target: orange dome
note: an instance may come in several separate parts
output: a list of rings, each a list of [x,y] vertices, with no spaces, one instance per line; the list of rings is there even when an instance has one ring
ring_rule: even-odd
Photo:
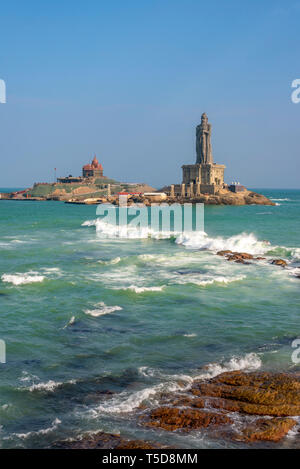
[[[95,155],[92,162],[92,166],[95,168],[98,168],[99,164],[98,160],[97,159]]]
[[[83,166],[83,169],[86,170],[92,170],[93,169],[91,164],[85,164],[87,165]]]

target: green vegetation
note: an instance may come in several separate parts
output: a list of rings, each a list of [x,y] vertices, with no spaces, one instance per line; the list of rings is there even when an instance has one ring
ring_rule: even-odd
[[[51,184],[39,184],[37,185],[36,185],[28,192],[29,196],[36,197],[46,197],[52,193],[55,189],[55,188],[56,187]]]
[[[95,180],[95,185],[100,186],[98,187],[103,187],[107,185],[108,184],[118,184],[118,181],[114,180],[115,179],[103,178],[98,178],[96,179]]]

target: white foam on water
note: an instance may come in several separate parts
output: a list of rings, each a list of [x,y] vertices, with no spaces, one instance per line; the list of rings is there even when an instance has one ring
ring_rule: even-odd
[[[109,402],[106,402],[89,411],[91,417],[96,418],[103,413],[115,414],[126,413],[130,413],[135,409],[140,406],[141,403],[147,400],[155,398],[156,395],[162,392],[174,392],[180,388],[183,389],[178,384],[173,382],[174,383],[161,383],[135,392],[131,394],[127,392],[122,392],[115,398],[110,399]]]
[[[173,266],[185,266],[188,264],[198,264],[199,262],[203,262],[203,253],[199,253],[184,251],[185,252],[177,251],[172,254],[172,256],[162,255],[164,254],[158,254],[154,255],[150,254],[139,255],[137,258],[148,263],[155,264],[168,267]]]
[[[46,277],[35,272],[30,272],[26,273],[4,274],[0,277],[3,282],[11,283],[16,286],[33,283],[39,282],[43,282],[44,278]]]
[[[96,307],[96,309],[90,310],[84,310],[85,314],[95,317],[103,316],[104,315],[109,314],[115,311],[119,311],[123,309],[122,307],[115,305],[117,306],[107,306],[104,302],[100,302],[95,305]]]
[[[63,383],[61,382],[57,382],[52,380],[48,380],[50,381],[43,383],[43,382],[35,384],[33,384],[27,389],[31,392],[38,391],[48,391],[52,392],[57,388],[63,385]]]
[[[131,394],[126,391],[94,408],[89,410],[90,418],[96,418],[103,413],[113,414],[128,413],[133,411],[145,401],[150,401],[152,406],[159,404],[160,396],[162,392],[174,392],[180,390],[188,389],[196,379],[209,379],[227,371],[244,370],[249,371],[259,369],[262,363],[257,354],[253,353],[249,353],[242,357],[233,357],[227,362],[221,363],[213,363],[206,366],[200,375],[192,376],[183,374],[167,375],[162,371],[146,367],[140,367],[138,371],[143,377],[150,378],[158,378],[162,380],[160,383],[132,393]]]
[[[62,274],[62,272],[60,268],[54,267],[44,267],[39,270],[43,271],[46,274],[58,276],[60,277]]]
[[[46,382],[41,382],[39,377],[25,370],[22,372],[22,376],[18,380],[24,383],[27,383],[27,386],[23,386],[18,388],[19,390],[24,391],[28,391],[32,392],[37,391],[45,391],[52,392],[56,389],[66,384],[75,384],[77,380],[71,380],[64,382],[50,380]]]
[[[140,293],[151,292],[156,292],[160,291],[161,293],[165,287],[165,285],[160,286],[146,287],[140,287],[135,285],[131,285],[128,287],[122,287],[121,290],[129,290],[134,292],[138,294]]]
[[[32,436],[41,435],[46,435],[51,432],[56,430],[61,423],[61,420],[57,418],[51,423],[51,426],[47,428],[38,430],[39,431],[33,431],[26,433],[14,433],[13,436],[20,438],[25,439]]]
[[[122,267],[122,269],[113,267],[109,270],[105,269],[99,269],[99,271],[95,273],[90,274],[89,279],[96,282],[100,282],[104,286],[109,289],[116,289],[120,290],[123,287],[128,287],[133,284],[137,282],[142,282],[147,279],[142,276],[142,275],[137,273],[137,265],[126,265]]]
[[[249,353],[242,357],[232,357],[229,361],[222,363],[213,363],[208,365],[204,368],[204,372],[194,378],[195,379],[209,379],[214,377],[222,373],[231,371],[242,370],[252,371],[257,369],[261,367],[262,361],[256,353]]]
[[[216,283],[227,284],[243,280],[246,278],[246,275],[227,276],[217,275],[205,275],[199,274],[199,276],[194,275],[190,275],[180,275],[171,281],[174,284],[182,284],[180,285],[192,284],[200,286],[204,286],[211,285]]]
[[[96,220],[87,220],[80,225],[82,226],[96,226],[96,221],[98,220],[94,219]]]
[[[218,237],[214,238],[210,237],[204,232],[194,232],[190,233],[183,233],[176,238],[176,243],[184,246],[187,248],[213,251],[215,253],[222,250],[229,250],[239,252],[245,252],[256,255],[265,253],[270,248],[268,242],[264,241],[259,241],[254,234],[243,233],[229,237],[230,238]]]
[[[267,252],[277,250],[285,250],[289,256],[296,260],[300,259],[300,248],[295,247],[275,246],[271,246],[270,242],[264,240],[260,241],[253,233],[249,233],[243,232],[230,237],[210,237],[204,231],[200,232],[185,232],[178,234],[171,232],[155,232],[149,228],[140,229],[123,227],[120,231],[118,226],[108,224],[102,221],[97,220],[87,220],[82,226],[95,226],[98,233],[102,234],[109,238],[146,238],[150,237],[157,240],[175,237],[176,244],[181,245],[189,249],[211,252],[215,254],[219,251],[226,250],[230,250],[234,252],[246,252],[253,255],[269,255]],[[170,257],[164,255],[142,254],[137,257],[145,262],[151,262],[159,264],[174,265],[197,262],[197,258],[188,259],[180,254]],[[99,261],[103,263],[116,263],[120,262],[118,257],[114,260],[108,261]],[[278,253],[279,256],[285,255]]]
[[[294,260],[300,260],[300,248],[292,248],[291,251],[291,255]],[[288,249],[290,248],[285,248]]]
[[[275,201],[291,201],[291,199],[287,198],[270,198],[270,200]]]
[[[2,248],[11,247],[10,243],[6,242],[0,242],[0,248]]]
[[[189,338],[195,337],[198,335],[194,333],[189,333],[191,334],[183,334],[183,336]]]
[[[39,380],[39,378],[35,375],[31,374],[26,371],[22,371],[22,377],[21,377],[18,379],[22,382],[26,382],[34,380]]]
[[[131,239],[145,239],[150,237],[156,239],[167,239],[176,235],[173,231],[156,231],[148,227],[141,227],[141,228],[128,225],[121,226],[113,224],[108,223],[99,219],[93,220],[88,220],[84,222],[81,226],[95,226],[98,236],[112,239],[116,238]]]
[[[143,376],[144,377],[155,377],[157,373],[157,370],[154,369],[146,366],[141,366],[143,367],[139,367],[138,370],[139,374]]]
[[[296,425],[291,429],[288,432],[286,436],[287,439],[293,439],[299,436],[300,426],[300,417],[298,416],[292,416],[294,417],[289,417],[296,421]]]

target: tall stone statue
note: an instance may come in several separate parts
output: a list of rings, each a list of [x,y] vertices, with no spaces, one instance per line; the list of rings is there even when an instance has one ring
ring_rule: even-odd
[[[208,119],[206,113],[203,113],[201,117],[201,124],[196,127],[196,151],[197,157],[196,164],[213,164],[213,160],[211,140],[211,124],[208,123]]]

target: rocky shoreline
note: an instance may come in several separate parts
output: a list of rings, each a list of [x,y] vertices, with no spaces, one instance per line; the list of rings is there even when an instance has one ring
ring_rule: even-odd
[[[137,203],[142,203],[149,207],[153,202],[176,203],[182,204],[187,203],[202,203],[206,205],[233,205],[237,206],[246,205],[260,205],[275,206],[276,204],[263,195],[255,192],[246,190],[240,193],[234,193],[227,190],[223,190],[214,195],[204,194],[199,196],[189,197],[174,197],[164,194],[164,197],[159,197],[160,192],[151,196],[140,194],[128,194],[128,206]],[[0,194],[0,200],[31,201],[61,201],[69,204],[92,205],[97,205],[103,203],[112,203],[118,206],[119,200],[119,195],[115,194],[108,197],[104,195],[84,198],[83,196],[77,197],[73,194],[66,198],[66,194],[60,195],[58,194],[45,197],[37,196],[30,196],[27,190],[20,193],[4,193]]]
[[[237,444],[252,445],[259,442],[278,443],[292,431],[299,442],[295,445],[300,446],[300,373],[278,373],[267,371],[228,371],[207,379],[195,379],[190,386],[178,381],[178,390],[174,393],[160,393],[157,397],[159,404],[154,407],[150,407],[142,403],[135,412],[134,416],[139,426],[157,431],[174,432],[181,432],[185,433],[199,431],[212,440],[223,440]],[[77,440],[60,441],[55,444],[54,448],[87,449],[101,448],[106,449],[147,449],[168,448],[160,443],[160,432],[155,441],[131,440],[121,435],[99,432],[92,435],[86,435]],[[256,257],[248,253],[224,250],[216,253],[229,262],[248,264],[254,261],[267,261],[266,257]],[[268,263],[285,269],[288,263],[282,259],[269,259]]]
[[[159,404],[153,408],[146,407],[142,404],[134,414],[139,426],[152,429],[157,432],[157,441],[131,440],[124,436],[100,432],[83,436],[77,440],[68,440],[55,443],[52,448],[85,449],[147,449],[168,448],[159,442],[161,431],[170,432],[200,432],[212,440],[220,439],[230,441],[237,444],[242,443],[252,445],[259,442],[268,442],[273,444],[282,440],[292,429],[296,438],[300,438],[298,421],[300,414],[300,373],[278,373],[263,371],[231,371],[222,373],[213,378],[196,380],[187,388],[178,382],[178,391],[174,393],[162,393],[158,396]]]

